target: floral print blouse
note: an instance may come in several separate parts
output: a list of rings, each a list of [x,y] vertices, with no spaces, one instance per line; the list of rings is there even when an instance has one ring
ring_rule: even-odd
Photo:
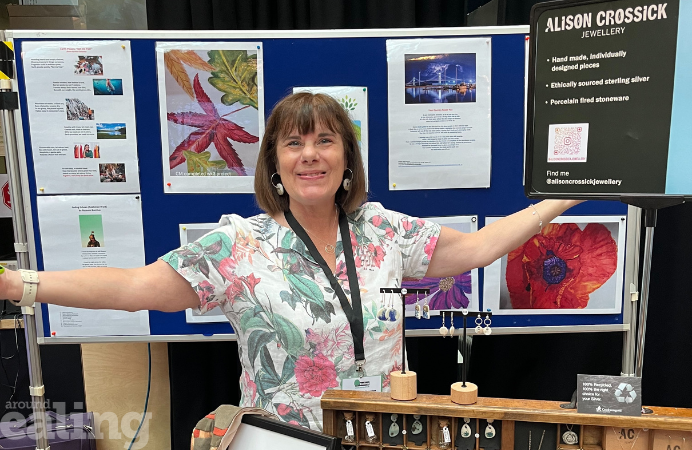
[[[322,429],[321,395],[328,389],[340,388],[342,380],[357,377],[350,325],[326,275],[312,257],[304,244],[291,229],[282,226],[265,213],[247,219],[234,215],[222,216],[219,227],[196,241],[161,257],[189,281],[199,296],[202,314],[220,305],[237,334],[240,360],[243,368],[241,379],[241,406],[261,407],[281,417],[284,421],[318,430]],[[367,203],[347,216],[362,300],[364,326],[365,376],[382,376],[383,390],[389,390],[389,373],[401,369],[401,322],[404,313],[400,302],[393,302],[400,316],[396,322],[378,320],[377,312],[381,307],[380,287],[400,287],[403,278],[419,279],[425,275],[440,232],[437,224],[384,209],[379,203]],[[350,292],[341,237],[337,232],[335,275],[350,301]]]

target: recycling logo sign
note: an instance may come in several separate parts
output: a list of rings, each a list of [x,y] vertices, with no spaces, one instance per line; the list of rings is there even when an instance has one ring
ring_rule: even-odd
[[[627,383],[620,383],[615,391],[615,396],[618,402],[625,403],[632,403],[637,397],[636,392],[631,384]]]
[[[579,374],[577,378],[578,389],[577,396],[577,411],[580,413],[606,415],[641,416],[641,378],[600,375],[589,375]]]

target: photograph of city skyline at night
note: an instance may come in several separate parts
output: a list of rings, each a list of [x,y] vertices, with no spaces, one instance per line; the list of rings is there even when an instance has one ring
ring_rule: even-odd
[[[455,53],[451,54],[405,54],[405,104],[431,103],[455,103],[476,102],[476,53]]]

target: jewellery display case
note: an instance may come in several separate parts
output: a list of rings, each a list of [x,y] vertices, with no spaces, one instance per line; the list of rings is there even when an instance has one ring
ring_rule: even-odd
[[[390,449],[451,450],[692,450],[692,409],[652,407],[654,413],[637,417],[580,414],[573,410],[562,409],[559,402],[478,397],[477,403],[470,405],[459,405],[452,402],[450,396],[419,394],[415,400],[403,402],[394,400],[386,393],[328,390],[322,398],[324,433],[343,438],[346,434],[345,417],[352,417],[356,442],[343,443],[344,448],[358,450]],[[366,422],[370,423],[376,439],[372,438],[366,430]]]

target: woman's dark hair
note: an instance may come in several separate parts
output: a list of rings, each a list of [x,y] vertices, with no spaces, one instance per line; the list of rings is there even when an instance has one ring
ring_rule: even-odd
[[[314,132],[317,123],[342,137],[344,147],[346,166],[353,173],[350,191],[345,191],[341,185],[337,191],[335,201],[348,213],[352,212],[367,200],[365,173],[358,142],[352,122],[344,108],[333,98],[324,94],[298,93],[287,96],[277,103],[269,117],[260,148],[254,182],[256,200],[260,208],[269,214],[289,210],[289,198],[287,194],[279,196],[272,184],[272,175],[276,172],[277,162],[277,143],[297,129],[300,135]],[[274,185],[280,181],[277,175],[274,179]]]

